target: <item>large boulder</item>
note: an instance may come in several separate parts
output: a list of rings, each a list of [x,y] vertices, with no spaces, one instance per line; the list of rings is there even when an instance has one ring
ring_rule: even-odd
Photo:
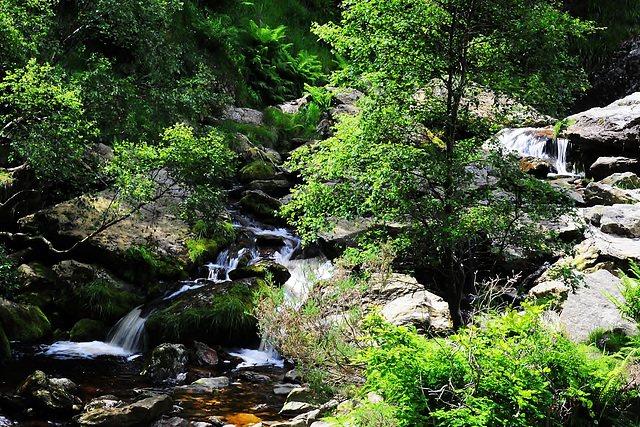
[[[82,407],[82,403],[80,399],[72,393],[78,388],[71,380],[64,378],[57,378],[51,377],[41,371],[35,371],[16,389],[16,395],[24,398],[29,405],[33,405],[35,409],[46,412],[63,413],[71,413],[80,411]]]
[[[291,277],[291,273],[282,265],[270,260],[262,260],[253,264],[233,270],[229,272],[229,278],[233,280],[251,277],[256,277],[264,279],[268,276],[271,276],[275,285],[281,286]]]
[[[617,204],[612,206],[598,206],[584,209],[583,214],[586,220],[591,224],[599,228],[601,232],[632,238],[640,238],[640,205],[621,204]]]
[[[263,113],[257,110],[248,108],[237,107],[232,105],[227,105],[224,109],[222,113],[222,118],[228,120],[241,124],[246,124],[256,126],[261,126],[264,124],[263,119]]]
[[[173,410],[173,399],[166,394],[154,393],[152,394],[143,395],[136,400],[130,403],[125,403],[121,401],[113,396],[104,396],[93,400],[87,404],[83,412],[79,416],[75,417],[75,421],[82,426],[120,427],[141,426],[149,425],[154,421]]]
[[[621,328],[630,333],[634,333],[636,329],[635,325],[628,321],[623,319],[614,304],[609,300],[605,294],[610,294],[620,299],[622,298],[617,286],[621,280],[606,270],[599,270],[583,276],[583,284],[573,293],[569,293],[560,315],[560,323],[569,338],[576,342],[581,342],[586,340],[591,332],[597,329],[608,329]]]
[[[601,151],[610,148],[631,151],[638,148],[640,141],[640,103],[640,92],[636,92],[604,107],[596,107],[568,117],[569,122],[574,121],[567,127],[567,135],[572,143],[593,148],[595,144],[601,145]]]
[[[20,304],[0,298],[0,324],[3,328],[7,338],[12,341],[35,342],[40,341],[51,333],[51,326],[47,318],[38,307],[34,306]]]
[[[388,276],[384,275],[374,276],[362,301],[370,307],[380,307],[381,314],[389,322],[395,325],[413,325],[420,331],[435,330],[445,330],[450,328],[450,322],[448,304],[440,297],[428,291],[412,277],[395,273]]]
[[[597,180],[603,179],[613,174],[629,172],[636,173],[640,173],[640,161],[635,158],[620,156],[601,156],[589,166],[589,172],[590,176]]]
[[[81,262],[96,263],[112,270],[121,272],[124,277],[136,281],[147,281],[153,276],[168,278],[186,278],[187,256],[188,250],[186,242],[194,236],[187,224],[176,215],[173,208],[178,199],[168,197],[142,208],[138,215],[131,216],[107,228],[84,243],[81,250],[75,251],[73,256]],[[83,196],[61,203],[20,219],[19,224],[22,230],[44,236],[60,248],[67,248],[91,235],[103,224],[105,216],[109,217],[128,214],[125,207],[114,205],[115,195],[109,192],[105,192],[95,197]]]

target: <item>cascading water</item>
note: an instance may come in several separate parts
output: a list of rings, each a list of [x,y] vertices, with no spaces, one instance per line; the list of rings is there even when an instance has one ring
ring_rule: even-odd
[[[142,316],[142,306],[137,307],[117,322],[107,338],[107,343],[110,345],[123,348],[126,352],[135,353],[146,350],[147,346],[147,336],[144,329],[144,325],[148,316]]]
[[[530,156],[545,160],[551,164],[555,169],[557,175],[576,175],[575,170],[569,171],[567,164],[567,154],[570,147],[569,139],[563,138],[555,138],[553,129],[549,127],[545,128],[515,128],[505,129],[498,133],[497,138],[499,144],[509,151],[514,151],[523,156]]]

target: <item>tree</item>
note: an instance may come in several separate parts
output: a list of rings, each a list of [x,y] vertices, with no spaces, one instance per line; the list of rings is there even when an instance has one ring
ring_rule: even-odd
[[[320,230],[330,229],[337,218],[372,218],[384,226],[397,222],[395,234],[388,235],[412,262],[418,275],[429,276],[446,293],[455,329],[463,324],[460,307],[464,283],[481,267],[480,253],[502,254],[514,246],[523,251],[541,251],[549,243],[535,222],[541,218],[555,218],[568,209],[565,198],[545,183],[532,179],[521,171],[512,158],[499,152],[483,150],[483,138],[476,137],[483,122],[473,113],[478,89],[490,90],[549,112],[557,112],[586,82],[584,73],[576,70],[577,61],[568,54],[572,40],[590,29],[590,25],[579,21],[558,10],[556,2],[549,0],[346,0],[341,23],[314,27],[314,31],[350,62],[348,66],[334,75],[334,83],[360,88],[366,93],[358,116],[344,118],[337,128],[334,137],[294,153],[290,163],[305,179],[283,214],[308,238],[314,238]]]

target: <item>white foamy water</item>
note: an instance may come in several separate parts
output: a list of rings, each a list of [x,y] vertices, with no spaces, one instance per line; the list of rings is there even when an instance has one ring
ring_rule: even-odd
[[[236,352],[230,352],[229,354],[233,356],[239,357],[244,360],[235,368],[263,366],[274,366],[282,368],[284,365],[284,360],[279,357],[275,352],[259,350],[260,349],[241,349]]]
[[[58,341],[48,346],[44,346],[42,353],[47,355],[66,358],[94,358],[98,356],[108,355],[113,356],[121,356],[125,357],[130,356],[134,353],[123,348],[100,341],[84,342]]]
[[[558,175],[576,175],[575,170],[569,171],[567,164],[567,156],[569,148],[569,140],[565,138],[553,138],[553,130],[546,128],[512,128],[502,130],[497,136],[498,143],[509,151],[515,151],[521,156],[530,156],[545,160],[554,166]]]

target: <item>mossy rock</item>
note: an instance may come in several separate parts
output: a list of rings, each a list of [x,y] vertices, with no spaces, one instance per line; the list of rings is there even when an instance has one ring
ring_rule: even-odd
[[[36,342],[41,340],[51,333],[51,326],[48,319],[37,306],[23,305],[0,298],[0,322],[8,339],[26,342]]]
[[[0,326],[0,362],[2,361],[9,360],[11,357],[11,350],[9,341],[3,329],[1,323]]]
[[[246,279],[241,281],[224,284],[212,284],[181,294],[171,306],[157,312],[149,317],[145,325],[152,346],[165,342],[172,342],[190,345],[194,340],[214,345],[244,346],[252,344],[258,339],[256,318],[252,315],[255,305],[255,294],[252,289],[258,284],[258,279]]]
[[[251,265],[238,268],[229,272],[229,278],[234,280],[251,277],[256,277],[265,279],[268,275],[272,277],[274,284],[280,286],[284,284],[291,276],[291,275],[287,268],[273,261],[263,260]]]
[[[275,165],[273,163],[266,161],[254,161],[247,164],[240,170],[238,178],[241,183],[247,183],[256,180],[264,180],[274,176],[276,171]]]
[[[205,234],[200,238],[188,240],[186,245],[189,249],[189,258],[193,264],[201,264],[207,260],[214,259],[220,251],[235,241],[236,237],[235,230],[230,222],[226,222],[214,228],[214,230]]]
[[[55,302],[60,311],[67,314],[67,320],[73,322],[84,317],[100,320],[110,323],[114,323],[134,308],[142,303],[143,299],[134,286],[117,278],[106,270],[98,266],[82,263],[72,260],[64,260],[52,268],[58,275],[58,280],[62,289]]]
[[[56,281],[56,275],[51,268],[37,262],[32,262],[27,264],[23,264],[18,267],[18,276],[22,283],[23,288],[30,290],[41,289],[45,289],[54,286]]]
[[[254,190],[250,191],[247,191],[240,201],[240,204],[246,209],[255,215],[260,219],[271,224],[283,222],[283,220],[279,219],[276,215],[282,205],[280,201],[269,196],[261,191]]]
[[[78,342],[100,341],[105,338],[105,326],[103,322],[93,319],[85,318],[78,321],[73,327],[70,332],[69,338],[71,341]]]

